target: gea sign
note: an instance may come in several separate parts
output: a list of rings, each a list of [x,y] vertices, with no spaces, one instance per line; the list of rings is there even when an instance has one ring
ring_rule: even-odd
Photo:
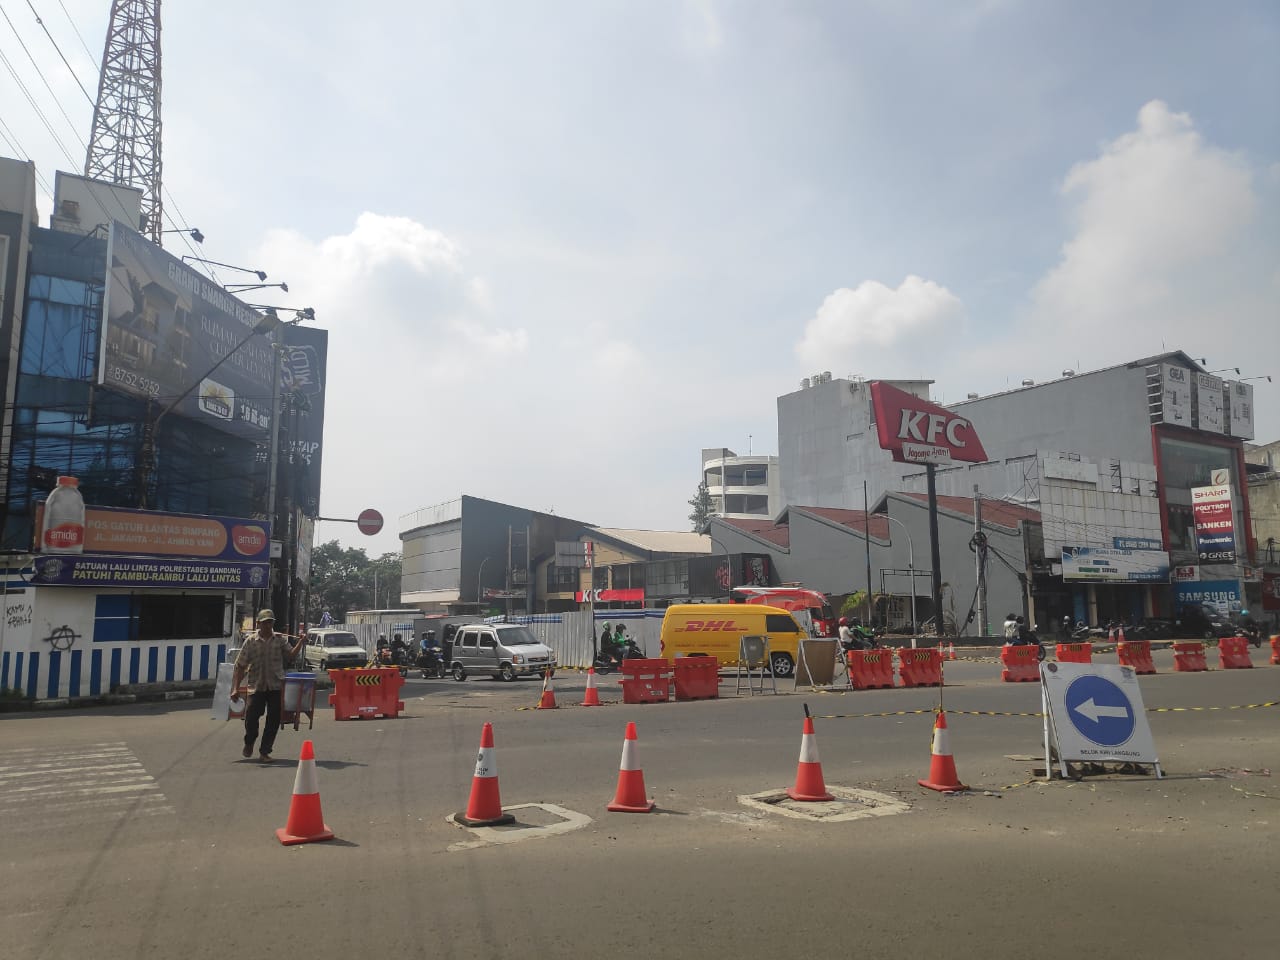
[[[883,382],[873,381],[870,388],[880,448],[892,451],[895,461],[912,463],[984,462],[987,455],[970,421],[942,407]]]

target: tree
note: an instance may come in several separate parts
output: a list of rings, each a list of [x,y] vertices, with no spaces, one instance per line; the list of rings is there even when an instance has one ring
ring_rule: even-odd
[[[335,540],[321,545],[313,550],[307,623],[318,623],[324,611],[328,609],[335,622],[342,622],[349,610],[374,608],[374,584],[376,572],[378,603],[384,607],[399,607],[402,555],[390,552],[372,561],[362,548],[344,548]]]
[[[694,509],[689,516],[694,532],[704,532],[709,524],[710,518],[716,514],[715,502],[711,496],[705,480],[699,483],[696,495],[687,502]]]

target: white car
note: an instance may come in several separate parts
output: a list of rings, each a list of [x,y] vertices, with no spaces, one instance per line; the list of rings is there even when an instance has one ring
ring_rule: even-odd
[[[308,668],[321,670],[364,667],[368,661],[368,655],[354,634],[341,628],[318,628],[308,631],[306,643],[303,648],[303,657]]]

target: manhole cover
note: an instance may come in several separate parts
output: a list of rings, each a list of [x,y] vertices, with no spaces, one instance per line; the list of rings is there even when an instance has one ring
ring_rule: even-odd
[[[804,802],[792,800],[782,788],[739,797],[739,802],[747,806],[790,817],[825,822],[835,822],[893,815],[907,812],[910,808],[906,801],[875,791],[843,787],[827,784],[826,790],[836,798],[831,801]]]

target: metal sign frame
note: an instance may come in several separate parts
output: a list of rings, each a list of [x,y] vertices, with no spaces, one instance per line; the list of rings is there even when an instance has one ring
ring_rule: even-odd
[[[1128,763],[1154,767],[1156,778],[1163,779],[1163,772],[1147,720],[1137,675],[1131,668],[1118,665],[1061,663],[1051,661],[1040,664],[1046,781],[1052,779],[1052,744],[1057,747],[1060,777],[1067,779],[1067,763]],[[1089,723],[1087,729],[1073,718],[1073,711]],[[1073,696],[1089,698],[1073,706],[1070,701]],[[1118,733],[1114,728],[1127,724],[1127,732]],[[1079,745],[1085,742],[1092,744],[1087,750]]]

